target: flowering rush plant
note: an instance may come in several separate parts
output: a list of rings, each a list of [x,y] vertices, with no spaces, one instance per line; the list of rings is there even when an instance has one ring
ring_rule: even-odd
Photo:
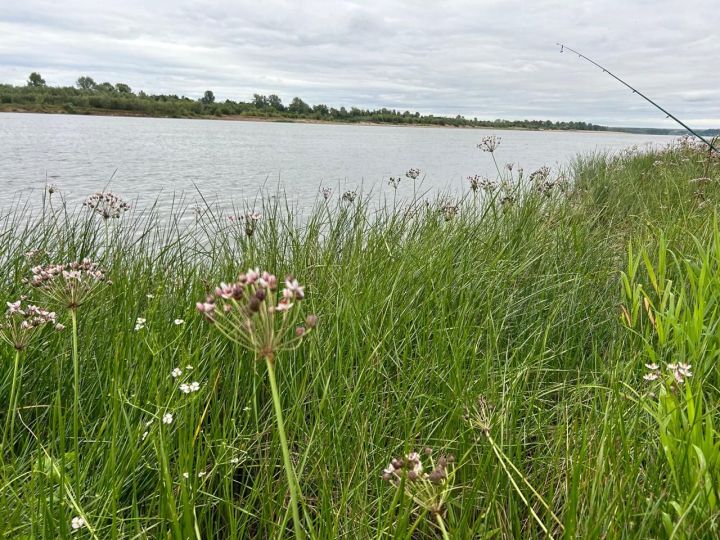
[[[61,324],[57,323],[56,312],[51,312],[31,304],[23,306],[23,298],[14,302],[7,302],[7,308],[5,319],[0,325],[0,337],[7,343],[19,351],[26,349],[34,334],[39,330],[47,325],[51,325],[57,330],[61,330],[65,327]]]
[[[297,306],[304,298],[304,287],[292,276],[286,277],[283,288],[279,290],[278,278],[268,272],[253,268],[240,275],[235,283],[222,283],[202,302],[197,302],[196,307],[211,324],[230,340],[251,351],[266,362],[289,491],[296,540],[304,539],[305,535],[299,511],[299,500],[302,496],[300,486],[292,464],[285,430],[280,397],[275,374],[275,361],[277,353],[296,349],[304,338],[317,325],[317,316],[308,314],[303,324],[297,324],[299,316]],[[188,386],[187,392],[194,390]]]
[[[426,472],[421,455],[417,452],[411,452],[403,458],[393,458],[386,468],[382,471],[382,478],[399,489],[403,489],[419,507],[429,512],[435,521],[441,532],[444,539],[449,540],[450,536],[447,531],[444,516],[448,499],[453,489],[455,474],[455,458],[452,454],[448,455],[439,455],[436,461],[432,456],[433,452],[431,448],[425,448],[424,453],[429,463],[431,472]]]
[[[88,197],[83,204],[84,207],[88,208],[103,218],[103,220],[114,219],[120,218],[124,213],[130,209],[130,205],[119,196],[111,192],[96,192]]]
[[[196,306],[199,312],[227,338],[264,358],[273,359],[277,353],[295,349],[310,330],[317,325],[317,316],[308,314],[303,324],[297,324],[298,317],[297,304],[304,299],[304,287],[292,276],[287,277],[281,290],[276,276],[266,271],[261,272],[257,267],[239,275],[235,283],[222,283],[202,302],[197,302]]]
[[[88,259],[64,264],[53,264],[45,266],[36,266],[31,269],[31,277],[28,282],[33,287],[41,289],[50,299],[67,308],[75,310],[98,292],[107,281],[104,270],[96,263]]]

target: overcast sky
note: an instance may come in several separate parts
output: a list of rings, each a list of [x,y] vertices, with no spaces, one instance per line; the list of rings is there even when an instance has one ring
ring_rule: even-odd
[[[249,100],[253,93],[277,93],[287,103],[295,94],[312,104],[399,108],[430,113],[486,118],[581,120],[610,125],[673,126],[658,111],[594,67],[554,45],[561,40],[614,71],[694,127],[720,127],[720,7],[717,0],[500,0],[400,1],[380,0],[338,1],[214,0],[0,0],[0,81],[22,84],[30,71],[40,71],[49,85],[70,85],[83,73],[98,81],[125,82],[135,90],[198,97],[208,88],[220,99]]]

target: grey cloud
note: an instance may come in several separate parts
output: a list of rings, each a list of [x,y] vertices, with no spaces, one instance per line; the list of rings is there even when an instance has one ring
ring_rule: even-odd
[[[253,92],[277,93],[286,101],[298,94],[309,103],[418,110],[425,113],[476,116],[482,118],[538,118],[583,120],[616,125],[672,125],[655,110],[597,69],[567,52],[561,56],[554,42],[563,41],[602,62],[678,115],[705,127],[720,124],[720,70],[715,69],[720,55],[720,41],[715,38],[720,18],[713,0],[592,1],[520,0],[379,1],[231,1],[171,0],[110,2],[27,0],[4,7],[0,15],[0,80],[22,83],[31,70],[41,71],[50,84],[70,84],[83,73],[100,80],[121,81],[150,92],[169,92],[198,97],[205,89],[212,88],[220,99],[248,99]]]

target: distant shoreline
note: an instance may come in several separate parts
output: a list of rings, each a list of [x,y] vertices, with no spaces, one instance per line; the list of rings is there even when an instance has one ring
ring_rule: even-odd
[[[61,108],[49,110],[33,109],[14,106],[7,107],[0,104],[0,113],[43,114],[52,114],[72,116],[95,116],[186,120],[207,120],[237,122],[254,122],[329,125],[340,125],[382,127],[437,128],[443,129],[520,131],[543,132],[566,132],[599,134],[604,133],[616,133],[678,137],[677,133],[645,133],[609,128],[602,130],[554,129],[519,127],[503,127],[458,125],[448,125],[413,123],[403,123],[360,121],[355,122],[338,120],[328,120],[301,118],[230,115],[219,116],[211,115],[173,116],[150,115],[132,111],[100,109],[88,109],[75,112],[68,112]]]

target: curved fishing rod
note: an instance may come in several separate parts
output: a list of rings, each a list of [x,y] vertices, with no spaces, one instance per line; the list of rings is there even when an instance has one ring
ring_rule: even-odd
[[[672,119],[693,135],[705,143],[713,152],[720,152],[713,144],[713,143],[707,140],[665,109],[648,97],[633,87],[601,65],[577,51],[561,43],[555,43],[562,48],[560,50],[561,54],[566,49],[576,54],[581,58],[591,63],[609,75],[641,97],[650,103],[665,114],[667,117]]]

